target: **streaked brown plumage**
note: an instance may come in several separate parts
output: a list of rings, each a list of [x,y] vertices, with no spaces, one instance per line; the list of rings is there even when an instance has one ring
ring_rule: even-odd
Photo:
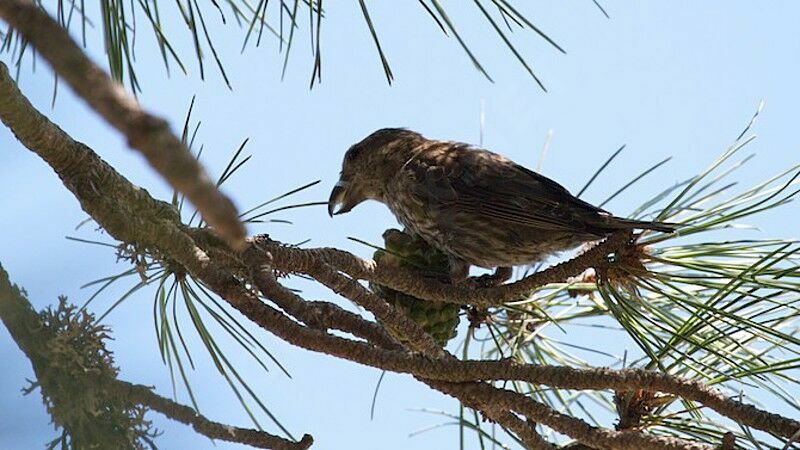
[[[340,180],[334,188],[329,201],[329,212],[332,216],[336,207],[341,206],[336,214],[348,212],[359,203],[371,199],[386,204],[401,224],[450,256],[453,279],[457,281],[466,278],[470,264],[487,268],[497,267],[495,281],[501,282],[510,277],[512,266],[535,263],[554,253],[602,238],[617,230],[638,228],[669,232],[675,228],[670,224],[630,220],[617,217],[573,196],[558,183],[527,169],[500,155],[461,143],[426,139],[418,133],[404,129],[387,128],[376,131],[349,149],[345,155]]]

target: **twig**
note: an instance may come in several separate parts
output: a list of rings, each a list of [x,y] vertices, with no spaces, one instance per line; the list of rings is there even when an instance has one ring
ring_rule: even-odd
[[[303,300],[299,295],[292,295],[284,294],[270,297],[279,307],[311,328],[324,331],[331,328],[350,333],[388,350],[402,350],[402,346],[395,341],[380,325],[365,320],[360,316],[345,310],[332,303],[321,301],[311,302]],[[262,263],[265,259],[264,252],[251,245],[244,253],[244,260],[248,265],[251,271],[251,278],[258,287],[264,290],[274,276],[269,265]]]
[[[437,382],[432,385],[445,393],[474,401],[489,402],[496,406],[512,410],[524,415],[531,420],[547,426],[558,432],[565,434],[593,447],[605,449],[630,450],[713,450],[711,446],[678,438],[655,436],[639,432],[625,431],[616,431],[594,427],[579,419],[558,412],[547,406],[519,393],[503,389],[499,389],[483,383],[457,383]]]
[[[252,320],[279,337],[295,345],[386,370],[403,373],[409,373],[427,380],[440,380],[452,382],[466,382],[482,380],[519,380],[565,389],[625,390],[643,389],[668,393],[701,403],[719,413],[745,425],[785,437],[791,437],[800,427],[800,422],[769,412],[724,396],[718,391],[701,383],[643,369],[578,369],[569,367],[520,364],[510,361],[461,361],[453,359],[434,359],[424,356],[386,350],[301,327],[263,304],[266,310],[244,312]],[[260,287],[270,298],[296,295],[273,280],[265,280],[270,284]]]
[[[66,30],[50,17],[45,11],[30,0],[2,0],[0,4],[0,16],[25,37],[52,66],[55,72],[63,79],[96,111],[110,124],[125,135],[130,146],[140,151],[156,171],[160,174],[178,191],[182,192],[198,209],[206,221],[218,231],[235,248],[241,248],[246,231],[230,198],[221,193],[189,150],[170,129],[166,121],[143,110],[134,97],[127,93],[122,85],[114,81],[97,65],[91,61],[71,38]]]
[[[402,350],[402,346],[395,342],[376,324],[368,322],[361,317],[340,309],[334,305],[326,302],[308,302],[280,286],[275,280],[269,266],[259,262],[264,260],[263,250],[253,246],[244,252],[245,262],[250,262],[254,281],[261,291],[287,312],[311,326],[333,327],[364,338],[385,350]],[[529,448],[537,450],[553,449],[552,445],[546,442],[536,431],[534,427],[507,411],[496,407],[491,402],[485,403],[475,401],[471,403],[472,407],[480,411],[487,417],[517,434]],[[329,305],[328,314],[322,314],[316,310],[323,305]],[[432,385],[430,380],[420,378],[421,381]],[[442,352],[437,349],[437,354]],[[267,261],[271,258],[266,256]]]
[[[534,422],[530,421],[524,421],[511,412],[505,412],[496,417],[488,414],[487,417],[500,424],[507,429],[514,432],[523,442],[527,448],[537,450],[552,450],[557,447],[547,441],[536,431]],[[481,410],[485,412],[486,404],[478,404]],[[460,397],[459,400],[463,401]]]
[[[442,348],[415,322],[396,308],[390,305],[386,301],[363,286],[353,279],[344,276],[332,268],[322,260],[313,260],[308,262],[308,271],[312,273],[315,279],[335,292],[347,298],[364,307],[371,312],[380,320],[404,336],[409,342],[409,346],[413,349],[430,355],[439,356],[445,355]],[[247,239],[251,244],[263,252],[262,244],[273,242],[264,236],[258,236]],[[263,292],[269,297],[271,293]]]
[[[498,404],[487,399],[480,400],[476,398],[467,396],[463,393],[456,392],[456,389],[450,389],[442,386],[451,386],[447,383],[437,382],[430,382],[425,380],[421,380],[433,388],[452,396],[456,397],[463,405],[480,411],[488,419],[499,424],[508,430],[514,432],[523,442],[528,449],[535,450],[552,450],[556,448],[554,445],[546,441],[535,429],[535,424],[521,419],[515,414]]]
[[[354,278],[368,280],[417,297],[433,301],[467,304],[479,307],[494,306],[523,298],[537,288],[551,283],[562,282],[589,269],[605,263],[607,255],[621,249],[630,242],[631,236],[627,233],[619,233],[612,236],[573,259],[557,264],[512,283],[490,288],[479,288],[469,285],[454,285],[442,283],[430,278],[422,277],[415,271],[407,268],[382,266],[370,261],[362,259],[348,252],[332,248],[318,248],[306,249],[287,247],[273,241],[263,243],[262,247],[272,255],[274,267],[282,271],[303,273],[316,278],[316,270],[321,260]]]
[[[191,426],[197,432],[211,439],[216,439],[248,445],[253,447],[277,450],[307,450],[314,442],[312,436],[305,434],[300,441],[295,442],[258,430],[232,426],[212,421],[199,414],[193,409],[156,394],[148,387],[119,380],[115,380],[108,387],[123,398],[127,398],[136,403],[144,405],[151,409],[159,412],[171,419]]]
[[[435,359],[425,356],[386,350],[302,327],[266,305],[259,303],[249,303],[247,307],[240,308],[250,319],[287,342],[311,350],[321,352],[370,366],[401,373],[409,373],[427,380],[439,380],[458,383],[483,380],[519,380],[564,389],[624,390],[643,389],[668,393],[701,403],[721,414],[745,425],[785,437],[791,437],[800,427],[800,422],[755,407],[727,397],[715,389],[696,381],[684,379],[661,373],[640,369],[581,369],[559,366],[544,366],[516,363],[512,361],[461,361],[453,359]],[[269,284],[258,287],[271,298],[296,295],[272,279],[265,281]]]
[[[14,134],[23,145],[42,158],[58,175],[64,184],[76,197],[85,211],[112,236],[122,241],[156,249],[184,266],[188,272],[212,286],[224,298],[237,293],[238,283],[231,274],[214,263],[193,241],[184,231],[178,213],[171,204],[153,199],[146,191],[132,184],[84,144],[76,141],[35,109],[19,90],[4,64],[0,62],[0,119]],[[5,1],[0,1],[0,11],[7,6]]]
[[[372,324],[360,317],[332,307],[325,323],[336,324],[336,328],[364,338],[379,346],[367,351],[366,345],[334,337],[321,330],[315,330],[316,337],[307,330],[297,328],[287,336],[280,336],[288,340],[304,338],[306,344],[321,343],[330,340],[337,340],[336,343],[331,342],[323,352],[330,353],[332,348],[350,352],[353,357],[387,350],[395,354],[406,354],[398,344],[393,341],[388,346],[369,339]],[[294,311],[298,319],[315,323],[319,317],[315,314],[309,316],[307,302],[278,283],[270,271],[265,268],[254,273],[254,281],[261,292],[289,312]],[[490,402],[473,401],[470,405],[501,425],[514,432],[532,449],[541,450],[554,448],[536,432],[533,426],[524,422],[506,410],[496,407]],[[272,311],[267,310],[273,325],[288,328],[292,326],[287,318],[277,315]],[[245,259],[263,258],[257,251],[247,250]],[[435,388],[434,381],[420,378],[420,380]],[[444,357],[449,361],[457,361],[447,353]],[[305,345],[293,341],[297,345],[302,347]],[[383,335],[377,336],[383,341]],[[394,351],[398,346],[400,351]],[[323,302],[313,302],[318,304]]]
[[[717,448],[717,450],[736,450],[736,439],[735,435],[731,432],[726,432],[723,436],[721,444]],[[788,449],[788,446],[790,443],[786,445]]]

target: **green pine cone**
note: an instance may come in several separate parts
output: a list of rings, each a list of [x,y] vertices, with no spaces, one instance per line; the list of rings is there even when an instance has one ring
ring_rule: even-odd
[[[460,305],[450,303],[436,302],[420,299],[372,282],[369,287],[395,307],[400,309],[432,336],[439,345],[445,346],[449,340],[456,336],[459,322]],[[395,265],[419,270],[433,278],[449,279],[449,262],[447,256],[429,245],[418,236],[409,234],[395,229],[390,229],[383,233],[385,251],[379,249],[374,255],[374,259],[382,264]],[[397,338],[402,341],[402,338],[392,333]]]

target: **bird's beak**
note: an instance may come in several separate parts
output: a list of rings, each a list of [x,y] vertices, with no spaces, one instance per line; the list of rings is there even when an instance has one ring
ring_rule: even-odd
[[[328,210],[329,216],[345,213],[351,210],[356,205],[350,203],[347,196],[348,190],[347,191],[348,184],[346,181],[339,180],[332,190],[328,203]],[[339,207],[338,211],[335,211],[338,205]]]

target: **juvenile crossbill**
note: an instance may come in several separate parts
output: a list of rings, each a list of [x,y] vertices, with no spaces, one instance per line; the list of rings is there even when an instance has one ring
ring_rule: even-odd
[[[603,238],[618,230],[645,229],[669,232],[676,228],[673,224],[633,220],[617,217],[572,195],[561,185],[500,155],[462,143],[427,139],[420,134],[406,129],[388,128],[376,131],[348,149],[344,157],[340,178],[331,193],[328,205],[329,215],[346,213],[365,200],[376,200],[386,205],[407,230],[416,234],[449,257],[452,280],[457,282],[467,278],[470,265],[496,269],[492,282],[499,283],[510,278],[512,266],[535,263],[552,254]]]

